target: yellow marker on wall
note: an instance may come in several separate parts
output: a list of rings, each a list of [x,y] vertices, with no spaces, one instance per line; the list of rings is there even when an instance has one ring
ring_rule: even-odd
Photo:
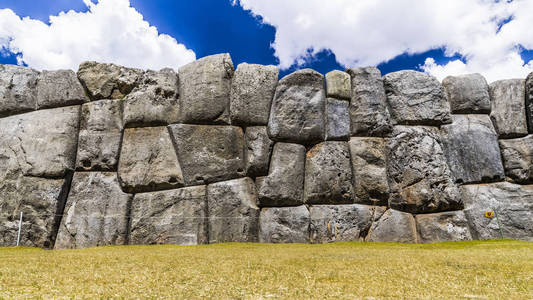
[[[494,211],[485,211],[484,216],[487,218],[494,218]]]

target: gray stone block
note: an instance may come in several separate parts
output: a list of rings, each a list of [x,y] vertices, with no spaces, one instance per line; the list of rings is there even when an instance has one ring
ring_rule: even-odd
[[[310,216],[309,211],[305,205],[294,207],[279,207],[265,208],[261,209],[260,218],[260,235],[259,233],[260,242],[265,243],[307,243],[310,241],[309,236]]]
[[[420,214],[415,216],[417,226],[419,242],[424,243],[430,243],[450,241],[463,241],[472,240],[467,220],[463,211],[451,211],[447,212],[430,214]]]
[[[273,141],[269,139],[266,126],[256,126],[252,127],[247,127],[245,133],[245,144],[244,153],[246,174],[251,177],[264,176],[268,174],[271,154],[274,143]]]
[[[36,88],[37,90],[37,109],[50,108],[81,104],[90,101],[85,92],[75,73],[71,70],[59,70],[55,71],[44,71],[39,74]]]
[[[494,82],[489,85],[489,91],[491,99],[491,112],[490,116],[497,132],[500,138],[514,138],[524,136],[528,134],[525,103],[525,81],[522,79],[512,79],[508,80],[501,80]]]
[[[138,84],[144,72],[140,69],[128,68],[113,64],[107,63],[100,63],[91,61],[80,64],[77,74],[80,81],[87,91],[92,100],[109,99],[122,99],[134,89]]]
[[[350,103],[347,101],[329,98],[327,99],[326,120],[326,140],[347,140],[350,135],[350,122],[349,107]]]
[[[350,75],[344,71],[334,70],[326,74],[326,89],[327,97],[330,97],[340,99],[344,99],[349,100],[351,97],[351,82]]]
[[[527,76],[525,84],[526,99],[526,116],[528,124],[528,131],[529,133],[533,133],[533,72]]]
[[[519,183],[524,184],[529,183],[533,183],[533,135],[528,135],[528,136],[521,138],[501,140],[499,141],[505,173],[509,180],[515,183]]]
[[[449,76],[443,79],[442,83],[445,89],[450,104],[451,112],[455,114],[487,114],[491,112],[489,91],[488,93],[488,85],[485,79],[481,74],[476,73],[457,76]]]
[[[367,236],[366,240],[372,242],[392,242],[413,243],[417,243],[416,223],[413,215],[392,209],[388,209],[380,216],[376,216]]]
[[[39,72],[29,68],[11,65],[0,65],[0,117],[3,117],[11,115],[35,110],[37,105],[37,89],[36,91],[37,80]]]

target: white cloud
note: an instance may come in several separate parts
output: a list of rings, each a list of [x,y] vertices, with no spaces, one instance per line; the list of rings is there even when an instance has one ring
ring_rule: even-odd
[[[157,28],[145,21],[140,13],[130,6],[129,0],[99,0],[96,4],[88,0],[83,0],[88,8],[88,12],[77,12],[73,11],[63,12],[56,16],[50,16],[50,25],[27,17],[21,18],[9,9],[0,9],[0,48],[4,47],[11,52],[18,54],[18,60],[36,69],[55,69],[66,68],[76,70],[81,62],[87,60],[94,60],[102,62],[111,62],[131,67],[158,69],[165,67],[177,68],[195,59],[195,53],[179,43],[169,35],[159,34]]]
[[[272,45],[283,69],[301,63],[321,50],[329,49],[335,54],[338,62],[347,67],[373,65],[385,62],[403,53],[421,53],[431,49],[444,48],[449,57],[457,53],[461,55],[465,61],[455,60],[443,66],[437,65],[430,57],[422,68],[441,79],[447,75],[476,72],[483,73],[490,82],[501,78],[524,77],[533,70],[533,62],[526,63],[521,59],[519,45],[527,49],[533,49],[533,1],[529,0],[500,1],[488,0],[449,0],[443,1],[427,0],[282,0],[242,0],[233,2],[261,17],[263,21],[276,27],[276,37]],[[499,30],[499,25],[509,18],[513,18]]]

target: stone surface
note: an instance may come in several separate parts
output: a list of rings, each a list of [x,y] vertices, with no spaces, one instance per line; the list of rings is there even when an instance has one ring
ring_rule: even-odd
[[[303,69],[290,74],[282,78],[278,83],[272,104],[268,125],[269,136],[276,141],[300,143],[301,144],[310,144],[324,140],[325,128],[325,102],[324,79],[320,73],[310,69]]]
[[[267,175],[269,170],[270,158],[274,142],[269,139],[266,126],[256,126],[252,127],[247,127],[245,133],[245,146],[244,150],[245,168],[247,176],[254,177]]]
[[[201,124],[230,124],[230,119],[229,110],[231,83],[234,71],[233,64],[230,55],[228,53],[207,56],[181,67],[179,71],[180,117],[184,123]]]
[[[349,143],[354,180],[354,186],[355,202],[376,205],[387,205],[390,191],[387,178],[385,142],[383,138],[363,137],[352,137]]]
[[[80,129],[78,143],[78,150],[76,158],[76,169],[90,171],[116,171],[118,162],[123,127],[122,122],[122,117],[121,100],[100,100],[87,103],[81,106],[81,112]]]
[[[512,138],[524,136],[528,133],[526,116],[525,99],[525,81],[522,79],[511,79],[509,80],[501,80],[494,82],[489,85],[489,89],[491,100],[491,112],[490,116],[497,132],[500,138]]]
[[[521,138],[501,140],[499,141],[505,173],[505,174],[512,182],[519,183],[533,183],[533,135],[528,135],[528,136]]]
[[[139,69],[128,68],[113,64],[107,63],[100,63],[92,61],[87,62],[83,62],[79,67],[77,75],[82,84],[86,89],[92,100],[107,99],[121,99],[132,91],[134,87],[138,85],[139,81],[142,77],[143,71]]]
[[[244,135],[242,129],[234,126],[200,125],[173,124],[169,126],[183,172],[186,185],[195,185],[227,180],[244,176]]]
[[[82,104],[89,101],[81,84],[75,74],[72,70],[58,70],[56,71],[44,71],[39,74],[36,88],[37,96],[37,109],[50,108],[73,105]]]
[[[395,126],[392,134],[387,143],[387,169],[391,194],[389,202],[391,208],[413,213],[425,213],[461,209],[463,205],[457,188],[453,181],[442,147],[438,129],[433,127],[414,126]]]
[[[3,117],[19,113],[35,110],[37,103],[37,95],[36,90],[37,80],[39,72],[29,68],[11,65],[0,65],[0,117]]]
[[[406,70],[387,74],[383,78],[389,107],[392,119],[396,124],[411,125],[437,125],[451,123],[450,106],[445,95],[444,89],[438,80],[434,77],[424,73],[410,70]]]
[[[207,243],[207,235],[208,231],[206,190],[206,186],[197,186],[165,191],[153,192],[136,194],[132,202],[131,209],[131,221],[129,237],[129,244],[168,244],[191,245],[203,244]]]
[[[312,204],[330,204],[353,203],[353,198],[352,169],[350,163],[350,152],[347,142],[328,141],[316,145],[306,153],[305,168],[304,199],[305,203]]]
[[[442,84],[444,87],[450,104],[451,112],[455,114],[486,114],[490,113],[490,98],[488,90],[488,85],[485,79],[481,74],[476,73],[457,76],[449,76],[443,79]]]
[[[259,204],[261,207],[268,206],[281,206],[298,205],[303,204],[304,198],[303,192],[304,188],[305,152],[305,147],[297,144],[281,143],[276,143],[274,146],[268,175],[257,182],[259,197]]]
[[[376,217],[368,233],[366,240],[372,242],[392,242],[413,243],[417,243],[416,225],[414,217],[411,214],[402,212],[393,209],[389,209],[380,216]]]
[[[241,178],[228,181],[214,183],[207,186],[208,211],[209,221],[209,243],[238,242],[258,242],[259,210],[257,206],[257,195],[254,182],[249,178]]]
[[[72,184],[59,229],[55,245],[55,249],[76,248],[82,248],[109,245],[122,245],[127,243],[128,211],[132,196],[122,192],[115,172],[82,172],[74,174]]]
[[[453,124],[446,125],[442,126],[442,140],[447,161],[456,182],[461,184],[470,183],[498,181],[505,178],[497,136],[490,119],[487,115],[453,115]]]
[[[382,136],[392,131],[390,120],[390,114],[387,105],[387,101],[381,73],[376,67],[365,67],[363,68],[356,68],[347,70],[351,77],[351,88],[352,92],[350,105],[351,133],[352,136]]]
[[[265,208],[261,209],[260,218],[260,229],[259,240],[263,243],[307,243],[310,241],[309,236],[310,216],[309,211],[305,205],[294,207],[279,207]]]
[[[350,135],[350,121],[349,108],[350,102],[342,100],[338,100],[331,98],[327,98],[326,115],[326,140],[347,140]]]
[[[175,188],[183,186],[184,181],[181,168],[177,157],[168,131],[166,127],[148,127],[144,128],[131,128],[125,129],[124,134],[118,169],[118,175],[123,189],[129,193],[144,192]]]
[[[351,97],[351,79],[349,74],[345,72],[337,70],[333,70],[326,74],[326,89],[327,97],[330,97],[338,99],[344,99],[349,100]]]
[[[498,239],[502,238],[501,232],[503,232],[503,238],[533,241],[533,186],[529,185],[525,186],[506,182],[480,185],[467,185],[460,187],[465,201],[465,214],[468,220],[472,236],[475,240]],[[483,215],[488,211],[495,211],[497,218],[487,218]]]
[[[247,126],[254,125],[267,125],[270,111],[271,102],[273,98],[278,80],[279,71],[277,67],[269,65],[269,66],[254,64],[240,63],[235,72],[231,86],[230,104],[231,110],[231,124]]]
[[[448,212],[429,214],[422,214],[416,215],[415,219],[417,224],[418,238],[420,243],[429,243],[449,241],[461,241],[472,240],[467,220],[463,211],[452,211]]]
[[[533,72],[527,76],[525,84],[526,99],[526,114],[528,125],[528,131],[529,133],[533,133]]]

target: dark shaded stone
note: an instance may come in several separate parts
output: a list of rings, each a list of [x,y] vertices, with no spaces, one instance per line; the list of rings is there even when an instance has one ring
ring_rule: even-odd
[[[271,154],[274,143],[268,136],[266,126],[255,126],[253,127],[247,127],[245,133],[245,144],[244,153],[246,174],[251,177],[264,176],[268,174]]]
[[[485,79],[481,74],[476,73],[457,76],[447,76],[442,82],[450,103],[451,112],[455,114],[487,114],[491,112],[489,91],[488,93],[488,85]]]

